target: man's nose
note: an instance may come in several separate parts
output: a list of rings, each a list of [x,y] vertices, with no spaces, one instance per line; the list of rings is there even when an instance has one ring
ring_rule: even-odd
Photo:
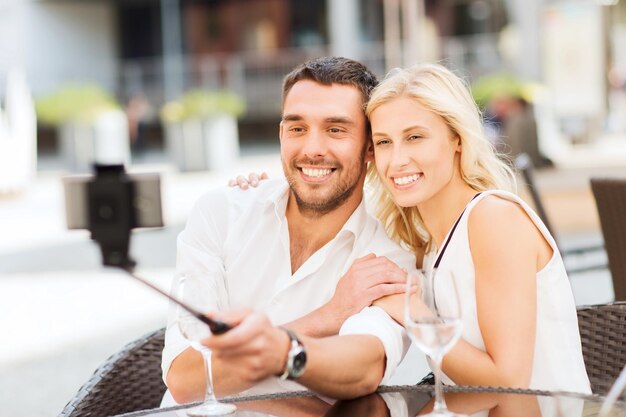
[[[307,157],[312,158],[322,157],[326,155],[328,150],[328,146],[327,139],[323,132],[317,129],[311,129],[305,140],[304,145],[303,152]]]

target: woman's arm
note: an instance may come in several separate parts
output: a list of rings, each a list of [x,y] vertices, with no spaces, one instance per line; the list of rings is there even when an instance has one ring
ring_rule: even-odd
[[[486,352],[481,351],[462,339],[443,360],[443,370],[456,384],[501,386],[527,388],[531,379],[536,333],[536,272],[549,258],[550,250],[540,233],[522,208],[517,204],[495,197],[488,197],[475,207],[470,215],[468,228],[470,248],[475,269],[475,285],[478,322],[485,345]]]
[[[494,197],[489,197],[476,206],[469,216],[469,241],[475,268],[475,279],[477,314],[481,333],[485,344],[486,353],[461,339],[444,358],[443,370],[456,384],[517,387],[527,388],[530,382],[534,354],[536,323],[536,273],[549,261],[553,251],[523,209],[516,204]],[[378,300],[373,304],[382,308],[399,323],[403,322],[404,295],[393,295]],[[464,294],[460,294],[462,303]]]

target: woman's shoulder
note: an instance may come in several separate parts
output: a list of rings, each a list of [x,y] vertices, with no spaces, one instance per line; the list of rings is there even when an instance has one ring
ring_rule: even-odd
[[[516,240],[526,235],[530,235],[534,232],[535,226],[528,213],[525,208],[521,205],[520,199],[513,194],[504,192],[486,194],[476,202],[472,208],[468,216],[468,229],[471,236],[482,237],[492,239],[496,241],[509,240],[514,237]]]

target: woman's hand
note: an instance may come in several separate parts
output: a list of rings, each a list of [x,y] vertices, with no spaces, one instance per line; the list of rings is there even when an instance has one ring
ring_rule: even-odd
[[[257,187],[261,180],[265,180],[269,178],[268,174],[265,171],[259,174],[253,172],[249,174],[247,179],[242,175],[237,176],[235,179],[231,179],[227,182],[229,187],[238,187],[243,190],[247,190],[249,186]]]

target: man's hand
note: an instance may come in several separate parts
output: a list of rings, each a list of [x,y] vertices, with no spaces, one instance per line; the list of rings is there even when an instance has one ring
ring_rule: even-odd
[[[333,296],[329,302],[306,316],[285,325],[300,335],[316,337],[325,337],[338,334],[340,327],[347,318],[370,305],[376,300],[389,295],[403,293],[405,288],[406,272],[386,257],[378,257],[372,253],[356,260],[345,275],[339,280]]]
[[[357,313],[364,308],[371,305],[375,300],[389,295],[403,293],[405,289],[406,272],[386,257],[378,257],[372,253],[356,260],[345,275],[338,282],[334,295],[327,305],[342,323],[350,316]]]
[[[254,384],[268,377],[282,374],[285,367],[288,352],[290,345],[290,340],[285,331],[273,326],[265,314],[246,309],[222,313],[214,316],[235,327],[221,335],[216,335],[204,340],[203,344],[210,348],[215,358],[227,365],[231,376],[248,384]]]
[[[261,180],[265,180],[269,178],[268,174],[266,172],[262,172],[258,174],[254,172],[249,173],[247,180],[243,175],[238,175],[235,179],[231,179],[227,182],[229,187],[238,187],[243,190],[247,190],[249,186],[255,187],[256,188]]]

